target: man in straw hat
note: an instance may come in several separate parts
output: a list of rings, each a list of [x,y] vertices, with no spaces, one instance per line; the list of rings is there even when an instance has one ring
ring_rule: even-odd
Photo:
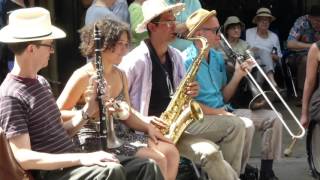
[[[180,3],[172,5],[168,5],[162,0],[146,0],[142,6],[144,21],[138,25],[136,31],[139,32],[148,31],[150,38],[143,41],[125,57],[120,66],[125,72],[128,78],[128,86],[130,99],[133,107],[144,115],[149,115],[159,116],[164,112],[170,101],[172,93],[178,86],[185,74],[181,53],[176,49],[169,45],[176,37],[176,32],[175,15],[184,9],[184,4]],[[194,122],[187,130],[188,133],[184,133],[178,142],[177,147],[181,155],[201,165],[211,179],[222,179],[226,180],[233,179],[238,179],[238,176],[232,167],[238,167],[240,170],[241,157],[244,139],[244,124],[240,121],[230,119],[225,121],[220,121],[219,118],[213,119],[208,116],[201,122]],[[196,96],[198,92],[198,85],[195,81],[188,85],[187,94],[192,97]],[[229,149],[226,154],[215,144],[219,142],[220,148],[224,150]],[[151,122],[157,124],[157,119],[152,119]]]
[[[220,41],[219,31],[220,27],[215,11],[209,11],[201,9],[194,13],[187,19],[186,24],[189,30],[188,37],[200,36],[205,37],[208,41],[210,49],[204,56],[204,60],[201,64],[196,79],[199,83],[200,89],[198,96],[195,98],[200,104],[205,114],[212,115],[220,115],[216,117],[226,120],[236,115],[242,119],[246,125],[245,147],[243,151],[242,166],[241,173],[244,173],[246,163],[247,163],[250,153],[253,133],[255,128],[262,131],[262,155],[260,179],[277,179],[274,175],[272,168],[273,159],[279,159],[281,151],[282,124],[281,123],[274,112],[270,110],[260,110],[252,111],[248,109],[234,109],[227,103],[233,95],[238,86],[240,81],[246,74],[245,69],[251,70],[251,59],[247,60],[240,65],[236,62],[235,72],[230,80],[227,84],[226,71],[222,53],[219,49]],[[186,58],[184,63],[187,69],[192,62],[200,47],[199,42],[196,42],[183,52],[187,58]]]
[[[87,91],[87,102],[83,109],[76,114],[70,121],[65,122],[61,120],[60,113],[56,104],[48,83],[43,77],[37,74],[39,70],[47,66],[50,55],[54,52],[54,39],[64,38],[66,35],[62,30],[52,25],[50,19],[50,13],[44,8],[36,7],[17,10],[12,12],[9,17],[9,24],[0,30],[0,41],[8,44],[15,55],[15,61],[13,69],[8,75],[0,87],[0,123],[1,127],[5,132],[15,158],[21,167],[26,170],[31,170],[36,179],[117,179],[127,179],[127,177],[135,177],[138,179],[163,179],[159,169],[154,162],[147,160],[141,160],[133,158],[119,159],[112,154],[102,151],[90,153],[73,153],[75,149],[70,137],[94,114],[97,106],[96,99],[96,91]]]

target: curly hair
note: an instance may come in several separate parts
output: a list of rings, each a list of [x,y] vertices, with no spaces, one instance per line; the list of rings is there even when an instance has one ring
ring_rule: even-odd
[[[115,47],[117,42],[120,38],[120,37],[124,32],[127,33],[128,39],[130,43],[131,41],[131,37],[129,27],[129,25],[125,23],[112,19],[106,18],[100,20],[96,22],[97,27],[100,29],[101,33],[101,50],[102,52],[107,49],[115,50],[114,49]],[[90,58],[94,56],[95,51],[94,34],[94,24],[90,24],[85,26],[79,30],[81,42],[79,48],[83,56],[88,57]]]

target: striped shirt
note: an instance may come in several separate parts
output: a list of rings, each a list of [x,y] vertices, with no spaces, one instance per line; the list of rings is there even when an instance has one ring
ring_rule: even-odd
[[[63,153],[72,151],[74,145],[61,123],[60,115],[61,115],[51,91],[48,82],[41,76],[39,76],[35,79],[23,78],[8,74],[0,87],[0,124],[6,133],[8,139],[25,133],[29,133],[31,144],[31,149],[35,151],[51,153]]]

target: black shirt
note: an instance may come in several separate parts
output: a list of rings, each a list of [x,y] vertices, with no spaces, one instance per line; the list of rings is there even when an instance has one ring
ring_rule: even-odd
[[[172,61],[167,51],[166,55],[166,59],[164,64],[161,64],[159,58],[150,42],[151,41],[146,40],[146,43],[149,49],[152,63],[152,84],[150,102],[149,107],[149,111],[148,115],[160,116],[163,111],[165,111],[165,110],[169,103],[171,99],[171,95],[173,95],[173,68]]]

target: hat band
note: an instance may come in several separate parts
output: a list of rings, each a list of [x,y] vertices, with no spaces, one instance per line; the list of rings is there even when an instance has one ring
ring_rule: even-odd
[[[14,38],[19,39],[27,39],[40,38],[48,36],[52,34],[52,32],[49,33],[44,35],[39,36],[27,37],[20,37],[14,36]]]
[[[272,15],[271,14],[271,13],[267,11],[260,11],[262,12],[258,12],[257,15],[264,14]]]

